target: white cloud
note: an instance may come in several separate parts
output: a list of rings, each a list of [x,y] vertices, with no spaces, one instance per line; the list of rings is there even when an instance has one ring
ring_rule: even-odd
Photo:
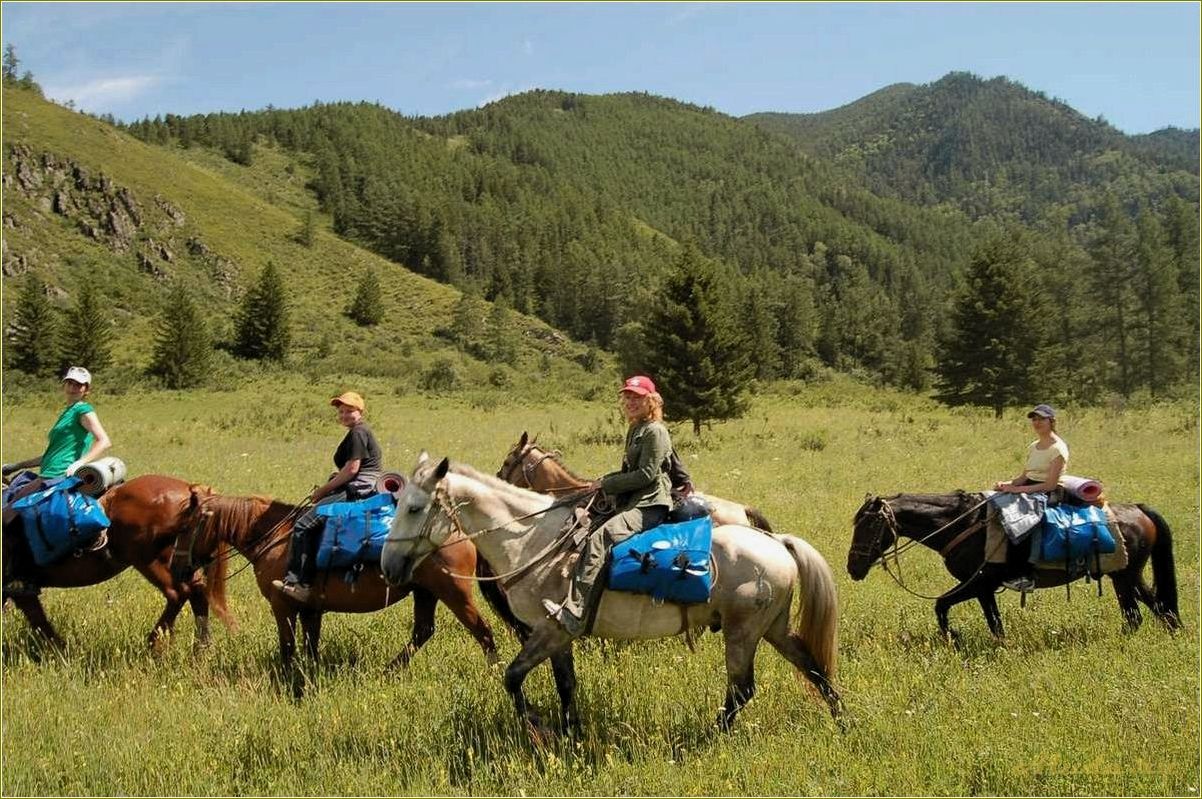
[[[129,101],[158,85],[163,79],[158,75],[131,75],[118,77],[99,78],[76,84],[46,85],[44,89],[46,95],[62,102],[73,100],[78,108],[85,110],[104,110]]]
[[[454,89],[463,90],[468,90],[485,88],[491,86],[493,82],[491,79],[458,79],[451,82],[450,87]]]
[[[526,38],[523,42],[522,48],[524,53],[527,55],[532,55],[534,51],[534,46],[533,42],[530,38]]]

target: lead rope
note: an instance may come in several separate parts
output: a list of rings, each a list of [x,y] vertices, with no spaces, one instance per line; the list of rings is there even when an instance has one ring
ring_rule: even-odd
[[[919,539],[911,539],[904,545],[899,545],[900,537],[895,515],[887,501],[882,501],[882,517],[894,535],[893,558],[897,575],[890,569],[887,554],[883,554],[880,560],[881,566],[902,589],[916,597],[928,600],[938,600],[943,595],[929,596],[914,591],[905,585],[901,571],[900,553],[926,541],[987,504],[990,498],[986,497],[982,502],[978,503],[946,524]],[[993,557],[1005,543],[1004,538],[995,545],[993,550],[986,553],[981,564],[967,580],[962,581],[959,585],[964,586],[976,579],[983,571]]]

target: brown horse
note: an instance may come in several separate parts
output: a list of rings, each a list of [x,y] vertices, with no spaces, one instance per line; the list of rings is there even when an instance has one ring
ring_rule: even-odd
[[[111,522],[107,532],[107,544],[97,550],[82,552],[45,567],[32,567],[19,514],[6,521],[3,530],[3,546],[6,554],[22,549],[31,579],[41,587],[81,587],[102,583],[132,566],[162,593],[167,605],[147,637],[153,647],[165,634],[169,635],[185,601],[190,604],[196,620],[197,644],[209,641],[208,613],[210,606],[228,627],[234,628],[234,620],[226,605],[223,588],[227,546],[220,549],[202,576],[198,568],[174,574],[171,565],[177,537],[188,529],[195,498],[188,484],[172,478],[151,475],[135,478],[108,491],[99,500]],[[34,630],[55,646],[64,647],[65,643],[51,624],[38,596],[13,596],[12,601],[24,614]]]
[[[992,633],[1000,641],[1005,635],[995,596],[1002,583],[1024,574],[1033,536],[1007,550],[1005,563],[991,563],[986,550],[986,496],[959,492],[952,494],[901,494],[886,498],[870,496],[856,512],[853,523],[853,536],[846,567],[853,580],[861,580],[878,561],[888,567],[887,558],[911,544],[920,544],[942,554],[947,570],[960,582],[935,599],[935,611],[941,635],[955,642],[958,638],[949,625],[948,613],[954,605],[976,598]],[[1110,574],[1126,628],[1133,631],[1143,622],[1137,602],[1143,602],[1170,630],[1181,627],[1170,526],[1157,511],[1143,504],[1110,504],[1128,554],[1128,566]],[[1037,571],[1038,588],[1062,585],[1069,580],[1067,571]],[[1156,588],[1150,588],[1143,579],[1143,570],[1150,559]],[[901,536],[912,540],[899,546]]]
[[[557,453],[544,450],[528,437],[528,433],[524,431],[519,440],[508,452],[496,476],[514,485],[540,492],[556,494],[578,491],[589,487],[591,481],[574,474],[560,461]],[[757,509],[713,496],[698,494],[693,495],[703,498],[711,506],[714,525],[735,524],[772,532],[772,528],[767,519]]]
[[[475,547],[464,538],[448,545],[414,572],[412,581],[399,587],[389,585],[382,577],[378,565],[362,569],[354,583],[344,581],[345,571],[337,570],[320,575],[314,586],[314,598],[310,604],[301,604],[283,594],[271,584],[285,575],[292,523],[299,514],[297,507],[259,496],[235,497],[208,494],[202,486],[192,486],[196,508],[205,520],[194,546],[198,553],[217,552],[225,545],[233,546],[252,563],[259,590],[269,603],[277,626],[281,658],[286,674],[295,677],[292,666],[296,648],[296,621],[300,619],[308,655],[317,659],[322,618],[325,612],[363,613],[378,611],[413,593],[414,599],[414,626],[411,640],[392,662],[405,667],[414,653],[433,635],[436,602],[441,599],[476,639],[490,665],[498,660],[493,632],[474,604],[471,579],[451,575],[474,575],[484,561],[478,561]],[[500,616],[519,631],[522,626],[509,610],[508,603],[495,585],[482,581],[483,592]],[[293,681],[294,692],[300,693],[300,683]]]

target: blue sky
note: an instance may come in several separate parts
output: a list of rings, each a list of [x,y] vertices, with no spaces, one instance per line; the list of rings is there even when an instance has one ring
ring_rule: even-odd
[[[318,100],[373,100],[408,114],[432,115],[473,107],[534,87],[593,93],[639,90],[700,104],[737,116],[763,110],[809,112],[837,107],[894,82],[928,83],[955,69],[1012,79],[1063,100],[1090,117],[1100,115],[1129,134],[1170,126],[1199,127],[1199,3],[814,3],[810,4],[594,3],[338,3],[3,3],[3,37],[52,98],[128,120],[146,115],[299,106]]]

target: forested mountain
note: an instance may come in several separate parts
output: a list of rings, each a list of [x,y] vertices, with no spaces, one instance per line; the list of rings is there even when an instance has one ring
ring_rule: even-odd
[[[1173,195],[1195,203],[1198,198],[1198,131],[1168,129],[1141,136],[1126,136],[1101,119],[1089,119],[1062,102],[1001,77],[988,80],[966,73],[953,73],[929,85],[896,84],[835,110],[814,114],[761,113],[744,117],[764,129],[788,135],[810,154],[831,160],[863,180],[876,193],[926,205],[949,202],[972,216],[1016,216],[1027,222],[1039,221],[1051,208],[1070,207],[1070,223],[1081,222],[1100,206],[1102,194],[1109,189],[1127,206],[1158,205]]]
[[[538,90],[439,118],[408,118],[372,103],[316,104],[309,108],[146,119],[125,126],[131,134],[169,148],[222,152],[233,164],[250,165],[264,153],[283,153],[313,175],[310,185],[338,234],[412,269],[539,316],[576,337],[619,352],[632,340],[678,247],[687,242],[717,265],[762,379],[808,376],[820,364],[918,388],[926,385],[947,345],[950,302],[965,302],[959,278],[979,242],[1005,234],[1018,250],[1008,261],[1030,263],[1041,280],[1017,286],[1039,310],[1039,346],[1031,354],[1044,396],[1096,400],[1107,392],[1166,391],[1197,370],[1197,163],[1188,161],[1198,136],[1177,130],[1133,138],[1007,81],[954,74],[931,86],[892,86],[843,109],[792,121],[801,140],[703,108],[639,93],[597,96]]]
[[[44,101],[33,91],[4,86],[3,269],[6,368],[14,366],[15,341],[30,340],[42,353],[53,353],[58,341],[52,329],[23,330],[15,305],[35,278],[54,308],[70,314],[87,287],[96,290],[105,324],[96,338],[112,355],[113,367],[102,371],[106,391],[139,380],[151,360],[156,325],[175,289],[185,290],[202,308],[209,334],[232,352],[239,304],[269,263],[275,265],[290,307],[291,349],[286,365],[312,377],[387,376],[401,390],[419,388],[424,382],[517,384],[517,373],[556,377],[584,393],[607,376],[588,374],[606,361],[538,320],[519,315],[412,272],[333,235],[303,185],[309,168],[277,150],[256,146],[254,167],[233,164],[198,148],[187,151],[148,146],[104,122]],[[372,325],[352,318],[348,311],[365,276],[377,278]],[[237,359],[219,350],[216,375],[229,383],[258,374],[257,361]],[[538,391],[528,378],[520,383]]]

